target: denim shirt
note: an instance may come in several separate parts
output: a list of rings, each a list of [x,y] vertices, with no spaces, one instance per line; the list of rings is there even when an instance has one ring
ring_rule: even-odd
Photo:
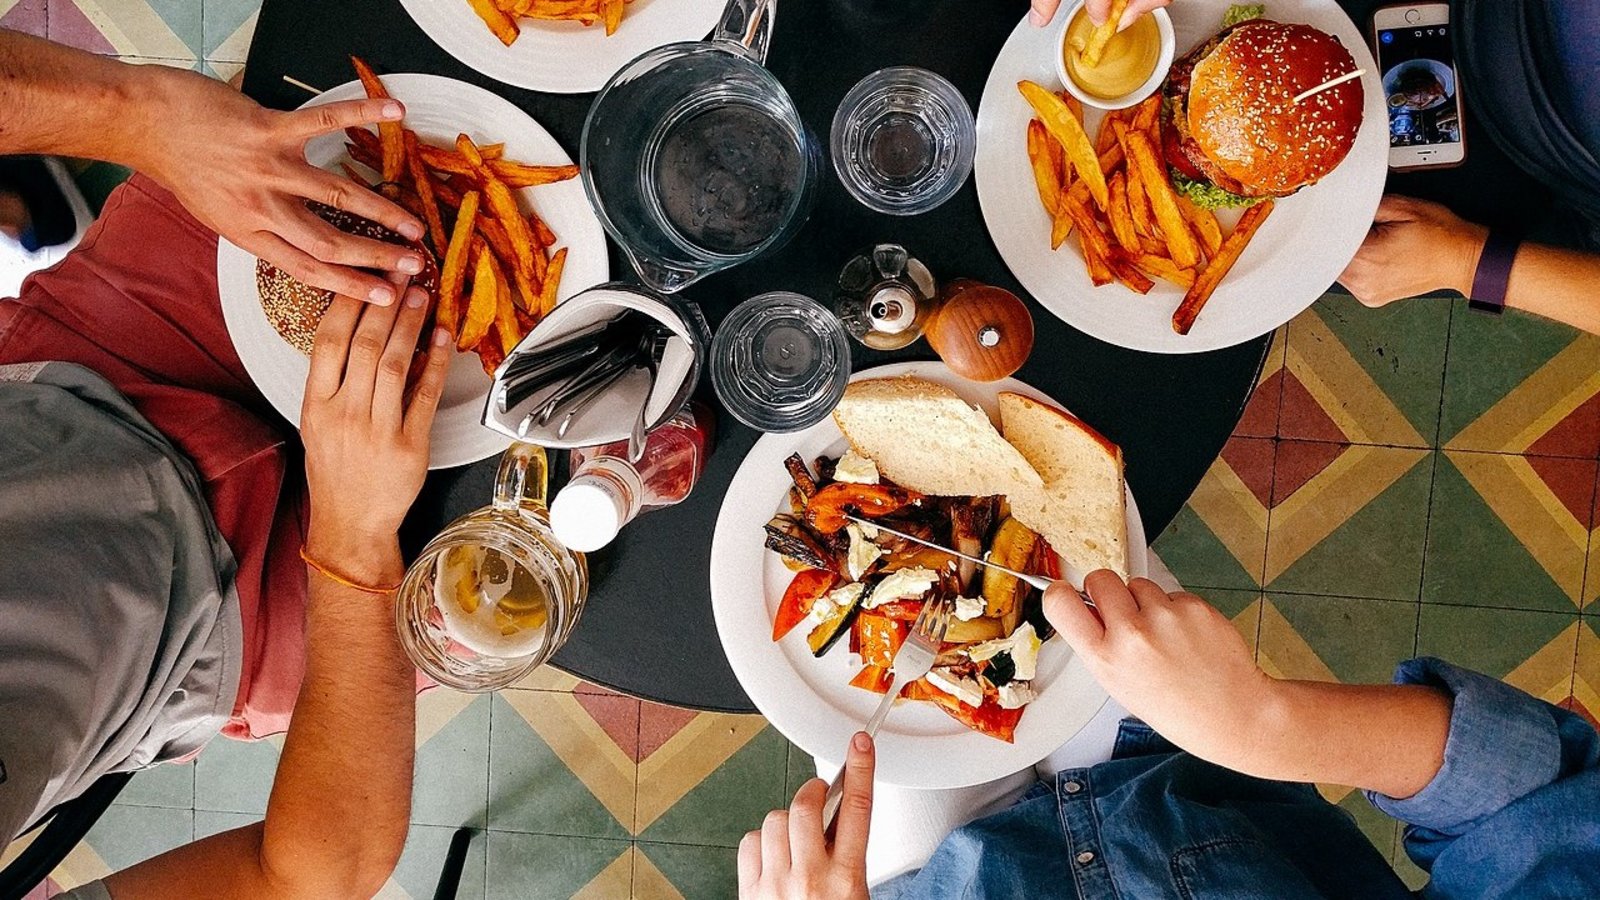
[[[882,884],[872,892],[875,900],[910,900],[927,897],[1024,898],[1406,898],[1412,895],[1344,810],[1326,802],[1311,785],[1266,781],[1235,773],[1178,751],[1141,723],[1125,720],[1111,761],[1090,768],[1066,770],[1032,788],[1015,806],[951,832],[925,867]],[[1406,823],[1404,849],[1432,877],[1422,896],[1445,898],[1600,898],[1600,737],[1584,719],[1492,679],[1430,658],[1402,663],[1396,682],[1437,686],[1455,697],[1442,769],[1426,788],[1404,801],[1368,793],[1376,806]]]

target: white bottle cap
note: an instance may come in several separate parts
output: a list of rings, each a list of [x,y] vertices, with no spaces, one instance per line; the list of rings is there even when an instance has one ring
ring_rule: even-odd
[[[592,552],[609,544],[617,535],[629,517],[626,500],[603,479],[579,477],[573,480],[557,494],[550,508],[551,527],[556,539],[570,549],[579,552]]]

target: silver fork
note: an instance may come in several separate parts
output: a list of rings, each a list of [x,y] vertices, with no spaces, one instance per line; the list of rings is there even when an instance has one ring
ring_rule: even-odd
[[[874,738],[903,686],[927,675],[932,667],[949,624],[952,608],[949,599],[939,599],[925,604],[906,639],[895,655],[891,665],[892,679],[889,689],[864,729],[868,736]],[[840,808],[845,770],[841,769],[829,785],[822,812],[824,833],[831,828]]]

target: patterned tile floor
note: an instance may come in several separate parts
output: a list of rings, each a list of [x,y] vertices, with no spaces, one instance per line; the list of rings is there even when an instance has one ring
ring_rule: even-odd
[[[1491,673],[1552,702],[1600,714],[1600,539],[1600,339],[1514,313],[1499,321],[1469,314],[1460,300],[1420,299],[1375,312],[1331,294],[1279,332],[1259,388],[1234,437],[1181,514],[1155,544],[1179,578],[1233,617],[1269,672],[1287,677],[1361,681],[1385,680],[1397,661],[1413,654],[1435,654]],[[810,774],[810,762],[758,717],[702,714],[636,701],[549,670],[495,697],[471,697],[438,690],[420,699],[414,820],[405,856],[382,897],[429,897],[453,829],[466,824],[484,830],[472,844],[461,897],[714,898],[733,894],[736,840]],[[255,820],[264,810],[281,744],[217,741],[195,763],[142,773],[54,876],[59,885],[75,885],[197,837]],[[244,61],[260,0],[0,0],[0,24],[123,58],[178,65],[229,78]],[[1323,793],[1351,812],[1409,882],[1424,877],[1398,851],[1398,826],[1347,789],[1328,786]]]

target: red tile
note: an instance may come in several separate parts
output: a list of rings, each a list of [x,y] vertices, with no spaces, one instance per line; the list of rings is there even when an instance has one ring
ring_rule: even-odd
[[[699,713],[688,709],[646,702],[642,704],[639,731],[637,762],[647,758],[696,718]]]
[[[1537,455],[1572,456],[1594,459],[1600,452],[1600,393],[1596,393],[1527,448],[1527,453]]]
[[[1286,440],[1279,443],[1274,469],[1275,473],[1272,501],[1274,507],[1282,503],[1323,471],[1348,449],[1349,444],[1292,440]]]
[[[1284,377],[1284,383],[1278,425],[1279,433],[1282,437],[1314,441],[1345,442],[1348,438],[1318,402],[1292,373]]]
[[[1526,456],[1525,458],[1539,477],[1567,510],[1586,530],[1592,528],[1595,519],[1596,497],[1596,464],[1590,460],[1550,457]]]
[[[117,53],[116,49],[84,14],[72,0],[48,0],[48,37],[53,41],[103,55],[113,55]]]
[[[571,696],[606,733],[623,752],[637,761],[639,741],[639,701],[626,697],[574,692]]]
[[[1239,478],[1263,506],[1269,506],[1272,493],[1274,461],[1274,442],[1263,438],[1232,437],[1225,445],[1220,458]]]
[[[0,28],[1,28],[45,38],[47,25],[46,0],[21,0],[4,15],[0,17]]]
[[[1279,407],[1284,375],[1281,369],[1259,384],[1251,396],[1234,431],[1234,436],[1261,437],[1268,438],[1277,436]]]

